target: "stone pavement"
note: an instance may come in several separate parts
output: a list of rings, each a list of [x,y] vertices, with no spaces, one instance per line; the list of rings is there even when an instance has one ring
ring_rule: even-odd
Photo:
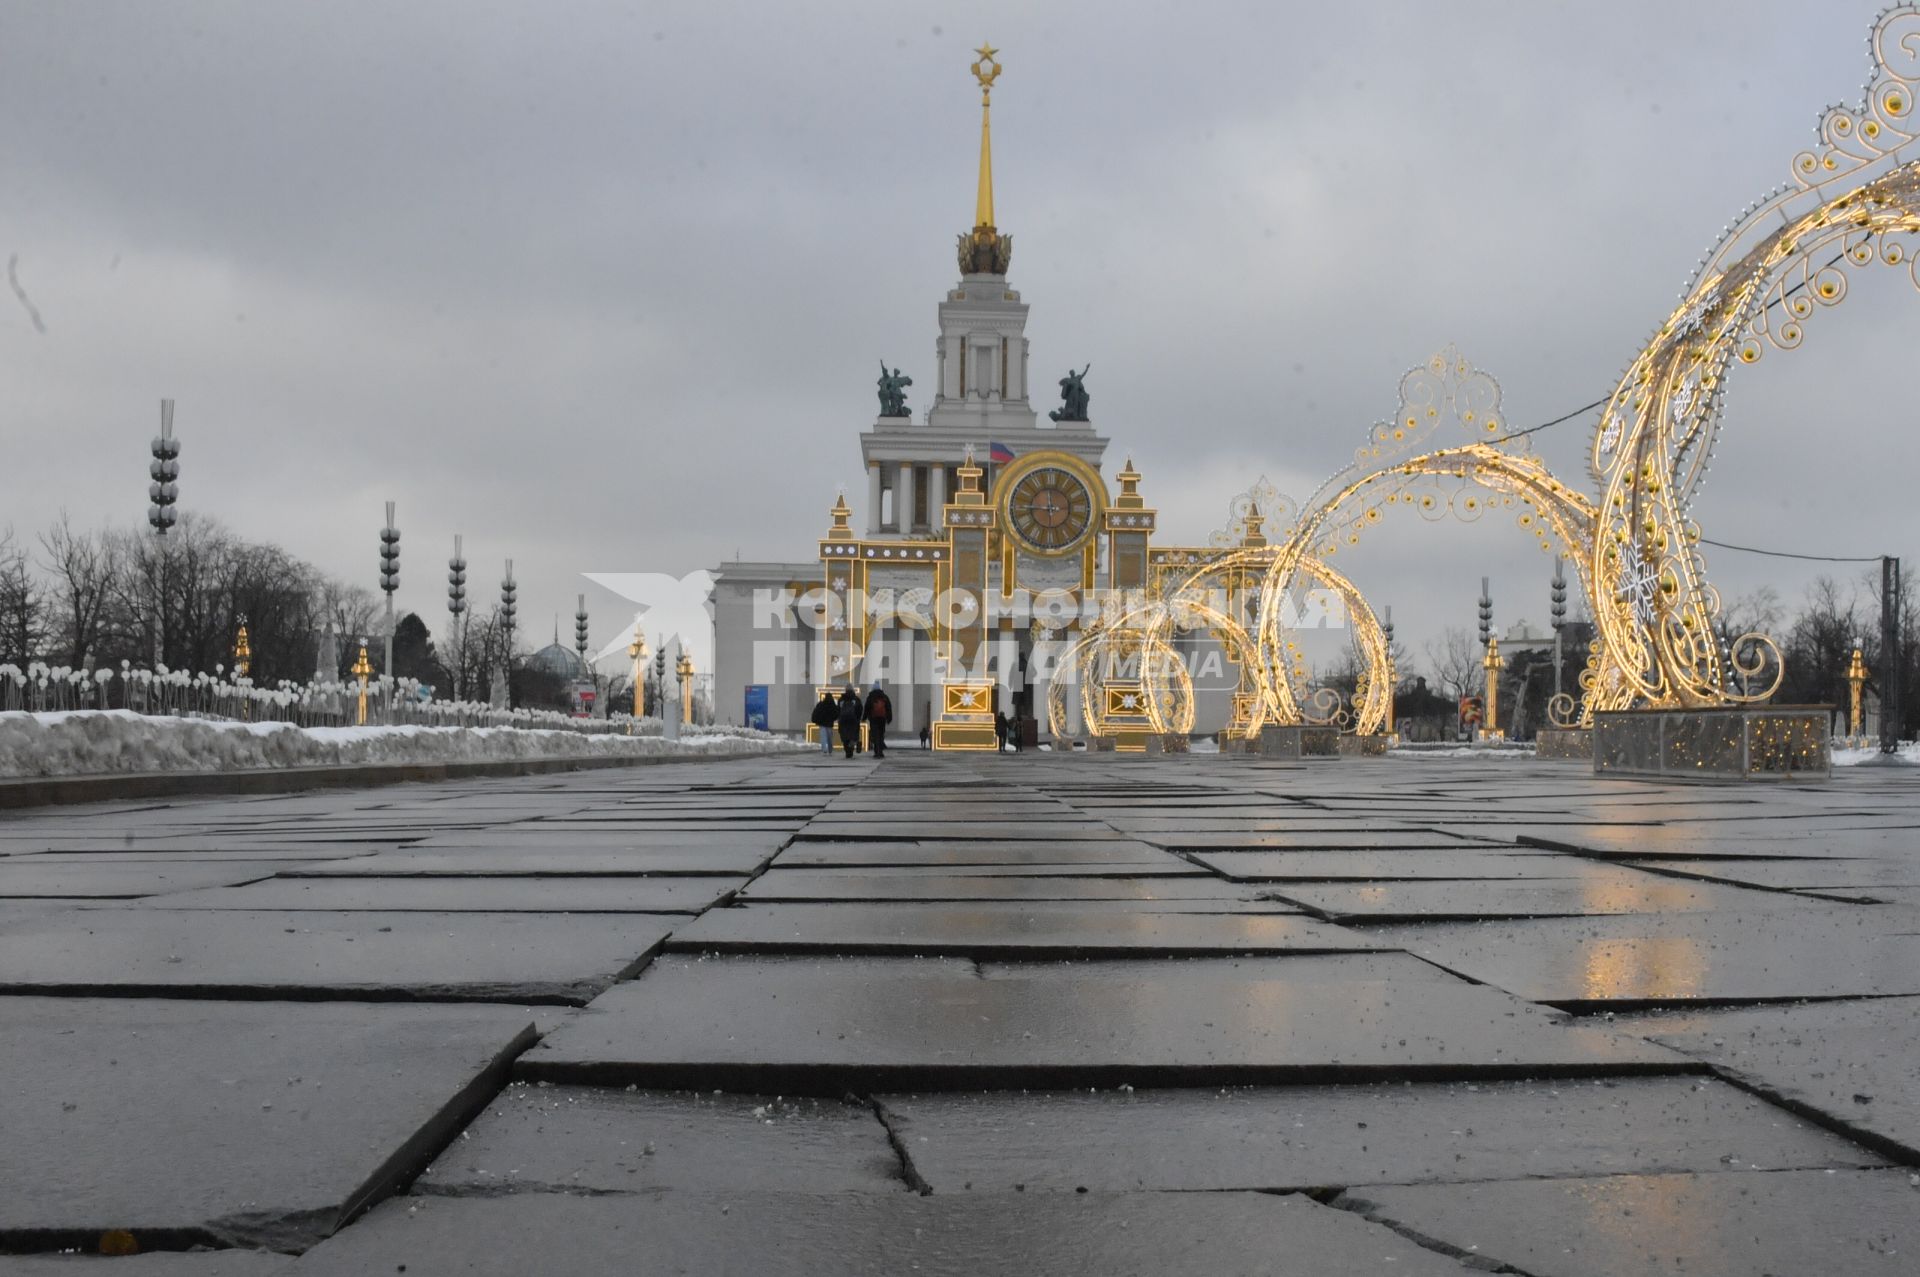
[[[882,764],[811,756],[298,795],[104,804],[0,817],[0,1274],[742,1273],[1139,1274],[1912,1274],[1920,1271],[1920,790],[1908,771],[1849,769],[1827,784],[1692,789],[1594,778],[1574,765],[1478,756],[1273,761],[1212,755],[936,757],[901,749]]]

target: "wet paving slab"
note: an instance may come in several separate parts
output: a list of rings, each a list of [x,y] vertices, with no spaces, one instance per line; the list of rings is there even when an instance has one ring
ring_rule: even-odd
[[[957,867],[983,865],[1070,865],[1188,867],[1188,863],[1161,849],[1142,843],[1128,843],[1111,840],[1079,841],[1048,839],[1001,843],[924,840],[888,842],[799,842],[780,852],[774,864],[787,868]]]
[[[1719,1010],[1695,1013],[1663,1012],[1618,1020],[1619,1027],[1707,1062],[1722,1073],[1782,1103],[1812,1114],[1877,1146],[1890,1149],[1910,1165],[1920,1165],[1920,998],[1905,997]]]
[[[0,1183],[0,1249],[93,1247],[104,1230],[126,1230],[166,1247],[194,1241],[294,1249],[317,1242],[360,1206],[387,1194],[417,1171],[501,1083],[507,1063],[532,1038],[528,1015],[514,1008],[7,997],[0,999],[0,1101]]]
[[[1251,1190],[1313,1191],[1346,1186],[1670,1172],[1885,1166],[1888,1159],[1721,1081],[1704,1078],[1570,1079],[1566,1080],[1167,1090],[1016,1092],[877,1096],[917,1176],[937,1193],[1014,1191]]]
[[[727,832],[666,830],[577,830],[557,832],[517,826],[501,830],[454,833],[424,838],[408,844],[409,853],[464,856],[480,853],[535,855],[557,851],[606,853],[715,855],[768,854],[785,844],[788,836],[784,831]]]
[[[1162,852],[1159,860],[1148,862],[1090,862],[1005,864],[952,862],[928,864],[811,866],[789,863],[783,852],[769,867],[787,879],[798,871],[840,875],[877,876],[900,879],[961,877],[1012,878],[1055,877],[1086,878],[1161,878],[1218,879],[1207,868]]]
[[[1007,906],[943,903],[935,904],[786,904],[715,909],[678,928],[666,947],[672,951],[722,953],[823,953],[1011,958],[1017,956],[1079,957],[1137,954],[1365,952],[1389,947],[1363,934],[1297,915],[1125,912],[1079,908],[1052,909],[1042,904]]]
[[[1576,862],[1554,867],[1564,877],[1519,879],[1465,880],[1356,881],[1289,884],[1275,890],[1281,897],[1332,919],[1374,922],[1583,916],[1640,913],[1684,913],[1814,908],[1818,902],[1777,892],[1752,890],[1736,885],[1668,877],[1614,865]]]
[[[1615,829],[1584,827],[1556,828],[1550,831],[1513,831],[1521,842],[1553,848],[1576,850],[1584,854],[1630,860],[1728,858],[1740,859],[1838,857],[1842,858],[1909,857],[1920,854],[1920,834],[1906,830],[1840,830],[1825,821],[1809,823],[1795,836],[1779,836],[1780,823],[1775,821],[1749,832],[1729,832],[1700,824],[1669,825],[1640,829]]]
[[[1730,858],[1695,859],[1665,859],[1622,862],[1668,873],[1779,890],[1800,889],[1811,890],[1886,887],[1920,887],[1920,856],[1905,859],[1881,858],[1736,859]]]
[[[1579,860],[1564,854],[1521,850],[1433,849],[1413,850],[1243,851],[1205,851],[1192,853],[1191,860],[1229,878],[1249,882],[1284,881],[1396,881],[1430,879],[1532,879],[1563,878],[1577,872]]]
[[[238,886],[153,897],[145,901],[146,907],[171,909],[570,913],[667,913],[694,914],[730,896],[747,879],[714,875],[692,876],[552,876],[533,878],[492,877],[280,878]]]
[[[1288,851],[1366,850],[1373,851],[1437,849],[1458,849],[1478,845],[1462,835],[1415,830],[1404,832],[1343,832],[1333,826],[1319,830],[1272,831],[1223,829],[1198,829],[1184,823],[1170,823],[1159,829],[1146,829],[1134,824],[1126,831],[1157,845],[1188,851],[1205,852],[1243,850]]]
[[[206,1277],[292,1277],[294,1256],[259,1250],[211,1249],[202,1247],[176,1252],[164,1251],[108,1258],[84,1253],[24,1255],[0,1255],[0,1277]]]
[[[581,1003],[637,969],[678,920],[669,915],[166,910],[131,907],[65,911],[10,921],[0,932],[0,993],[247,998],[305,997]]]
[[[1491,989],[1460,983],[1422,982],[1404,987],[1369,977],[1370,954],[1297,960],[1350,966],[1352,979],[1293,982],[1279,975],[1220,969],[1213,978],[1084,980],[1010,976],[985,980],[963,959],[660,958],[635,981],[613,987],[521,1059],[518,1075],[531,1080],[707,1087],[781,1094],[836,1094],[873,1089],[985,1089],[1009,1086],[1186,1085],[1567,1073],[1636,1073],[1685,1070],[1686,1058],[1644,1041],[1557,1017]]]
[[[826,901],[1105,900],[1257,900],[1258,891],[1204,875],[1113,877],[938,873],[782,869],[776,867],[754,879],[740,894],[739,900],[760,903]]]
[[[685,850],[646,848],[642,849],[579,851],[565,848],[541,852],[474,851],[464,852],[422,852],[400,851],[329,862],[299,864],[284,870],[282,877],[510,876],[520,877],[559,875],[594,876],[646,875],[751,874],[773,857],[774,849],[713,848]]]
[[[887,1130],[870,1104],[833,1098],[791,1098],[682,1091],[642,1091],[512,1083],[446,1150],[416,1184],[413,1191],[441,1195],[487,1192],[637,1193],[668,1189],[716,1193],[785,1190],[818,1193],[898,1191],[909,1186]]]
[[[1544,1004],[1588,1010],[1623,1010],[1654,1006],[1920,994],[1920,934],[1920,914],[1898,907],[1810,902],[1807,908],[1753,912],[1621,915],[1575,919],[1391,925],[1372,929],[1373,934],[1465,976]]]
[[[1360,1189],[1339,1199],[1339,1204],[1403,1233],[1538,1277],[1617,1277],[1621,1274],[1684,1273],[1694,1277],[1751,1277],[1755,1274],[1865,1274],[1874,1277],[1912,1277],[1920,1251],[1920,1190],[1902,1170],[1782,1171],[1775,1173],[1637,1175]]]
[[[892,1272],[916,1236],[951,1240],[930,1253],[967,1271],[1039,1270],[1005,1242],[1006,1213],[1115,1199],[1109,1231],[1158,1207],[1245,1196],[1364,1230],[1362,1260],[1300,1249],[1301,1224],[1248,1260],[1247,1271],[1401,1271],[1414,1260],[1459,1267],[1446,1238],[1424,1242],[1328,1205],[1378,1193],[1684,1177],[1760,1183],[1799,1175],[1913,1173],[1919,909],[1813,899],[1801,870],[1831,875],[1831,894],[1903,893],[1920,835],[1920,795],[1887,779],[1728,790],[1595,780],[1565,766],[1353,759],[1297,768],[1198,756],[1145,760],[1029,755],[1002,765],[903,754],[880,767],[799,759],[0,815],[0,867],[33,861],[64,870],[285,867],[273,877],[136,898],[0,899],[0,973],[107,981],[129,1007],[500,1012],[545,1040],[491,1072],[367,1200],[402,1192],[306,1255],[294,1271],[333,1271],[548,1270],[613,1237],[611,1271],[630,1271],[662,1245],[638,1213],[685,1210],[688,1270],[722,1270],[746,1244],[745,1271],[847,1271],[848,1229],[902,1238],[863,1267]],[[407,1052],[337,1025],[332,1048],[373,1077],[409,1069]],[[1100,1271],[1190,1271],[1190,1245],[1171,1258],[1126,1250]],[[94,1139],[68,1159],[80,1184],[109,1146]],[[100,1003],[91,985],[64,983],[60,1005]],[[87,1069],[115,1071],[122,1055],[95,1042]],[[392,1151],[384,1128],[361,1149],[377,1168]],[[0,1007],[52,1000],[0,985]],[[227,1085],[215,1062],[179,1084]],[[951,1215],[894,1221],[931,1203]]]
[[[0,862],[0,898],[135,898],[237,884],[267,878],[289,866],[289,862],[242,860],[228,862],[186,861],[123,863],[48,863],[47,856]]]
[[[1463,1277],[1472,1270],[1353,1215],[1301,1197],[1254,1194],[923,1195],[902,1193],[663,1193],[629,1196],[535,1193],[488,1199],[418,1198],[391,1202],[301,1259],[300,1277],[355,1277],[404,1270],[408,1277],[523,1277],[528,1273],[563,1272],[575,1277],[654,1272],[754,1274],[758,1277],[824,1277],[828,1274],[913,1272],[934,1277],[1098,1277],[1193,1272],[1219,1277],[1324,1277],[1335,1273],[1390,1272],[1412,1277]]]

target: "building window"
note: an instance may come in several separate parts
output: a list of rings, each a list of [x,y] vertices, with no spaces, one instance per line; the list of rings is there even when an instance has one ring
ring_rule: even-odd
[[[1007,393],[1007,384],[1009,345],[1007,337],[1002,337],[1000,345],[999,384],[999,395],[1004,399]]]

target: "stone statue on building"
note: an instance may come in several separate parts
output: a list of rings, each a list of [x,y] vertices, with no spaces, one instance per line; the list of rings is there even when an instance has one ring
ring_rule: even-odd
[[[1070,369],[1067,375],[1059,381],[1063,406],[1049,413],[1050,419],[1056,422],[1089,422],[1089,396],[1084,385],[1084,377],[1090,369],[1090,364],[1077,372]]]
[[[878,382],[878,392],[880,404],[880,416],[888,418],[905,418],[911,415],[906,405],[905,388],[913,384],[911,377],[903,376],[898,367],[889,371],[883,359],[880,365],[881,370]]]

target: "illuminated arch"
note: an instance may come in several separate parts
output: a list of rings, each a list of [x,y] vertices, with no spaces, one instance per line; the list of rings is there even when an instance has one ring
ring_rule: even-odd
[[[1904,238],[1920,231],[1920,160],[1899,161],[1899,151],[1917,137],[1915,101],[1920,85],[1920,6],[1905,5],[1882,12],[1869,39],[1873,72],[1858,107],[1828,109],[1819,122],[1820,147],[1794,157],[1791,181],[1748,210],[1710,252],[1674,311],[1621,377],[1594,432],[1588,461],[1600,488],[1596,533],[1584,574],[1610,665],[1633,700],[1653,706],[1706,706],[1762,699],[1779,685],[1778,652],[1770,639],[1748,634],[1724,652],[1714,628],[1721,602],[1706,577],[1699,526],[1688,515],[1690,500],[1707,471],[1721,422],[1726,379],[1736,365],[1758,361],[1768,347],[1791,350],[1803,341],[1805,321],[1847,295],[1846,266],[1901,266],[1920,286],[1920,256]],[[1776,674],[1764,691],[1742,695],[1733,688],[1729,673],[1749,673],[1771,658]]]

